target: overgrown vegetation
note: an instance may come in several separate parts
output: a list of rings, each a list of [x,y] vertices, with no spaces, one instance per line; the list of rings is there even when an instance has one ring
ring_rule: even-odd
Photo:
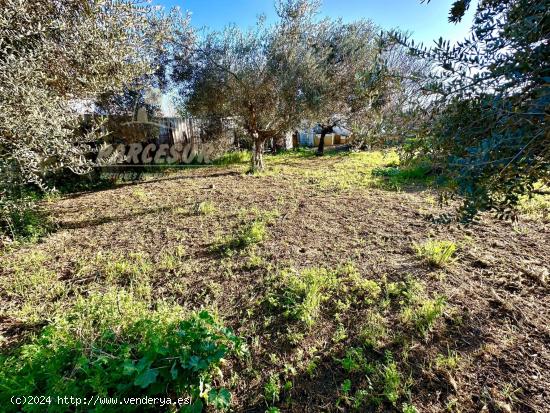
[[[402,35],[397,35],[398,40],[409,47],[412,53],[437,65],[439,70],[427,74],[425,90],[430,91],[431,101],[425,101],[412,111],[412,123],[406,123],[406,135],[411,136],[412,124],[415,138],[408,147],[410,156],[429,156],[455,183],[453,190],[465,199],[461,210],[463,219],[472,219],[478,211],[495,210],[502,216],[510,216],[523,195],[532,193],[536,184],[547,185],[549,177],[548,112],[550,70],[546,64],[550,31],[546,1],[507,0],[496,2],[478,2],[470,37],[454,45],[440,37],[435,46],[429,49],[404,39]],[[472,4],[470,0],[454,1],[449,18],[450,22],[459,22]]]
[[[127,293],[112,290],[103,296],[95,294],[88,298],[80,298],[67,316],[58,318],[29,343],[24,345],[13,354],[0,357],[0,401],[7,411],[18,411],[18,407],[9,401],[12,396],[45,396],[54,401],[48,411],[65,411],[71,407],[57,404],[57,397],[71,396],[89,400],[99,397],[135,397],[143,396],[186,397],[191,401],[186,408],[198,412],[207,404],[223,411],[230,406],[231,396],[227,389],[215,385],[213,381],[219,374],[224,358],[243,354],[245,348],[241,340],[232,331],[221,326],[206,310],[184,318],[181,309],[160,304],[157,310],[151,312],[146,304]],[[126,405],[116,408],[124,411],[142,411],[143,407]],[[43,411],[44,406],[27,404],[23,411]]]
[[[453,47],[442,40],[429,51],[394,33],[379,33],[375,22],[320,19],[317,0],[280,0],[272,26],[263,18],[249,31],[233,26],[195,38],[186,17],[133,1],[60,0],[52,2],[6,0],[0,10],[0,359],[0,406],[6,411],[265,411],[269,412],[340,411],[417,413],[421,411],[549,411],[546,383],[550,382],[547,344],[549,244],[541,241],[548,220],[547,67],[548,12],[542,1],[512,0],[479,2],[471,38]],[[180,113],[198,117],[200,140],[219,139],[214,165],[185,170],[147,166],[137,172],[123,169],[105,182],[92,170],[94,150],[116,121],[146,101],[143,86],[156,86],[161,94],[169,84],[180,91]],[[313,128],[320,137],[345,127],[353,133],[346,147],[310,149],[277,150],[296,129]],[[188,400],[184,406],[105,404],[98,399],[146,396]],[[495,210],[507,218],[517,207],[523,214],[513,226],[478,211]],[[112,119],[105,125],[94,115],[82,122],[82,110],[91,103]],[[12,396],[46,397],[50,405],[13,403]],[[472,2],[458,0],[451,10],[451,21],[458,21]],[[57,395],[99,401],[92,405],[58,404]],[[464,220],[480,222],[465,228],[447,215],[458,204]],[[442,198],[454,205],[436,205],[436,191],[449,195]],[[269,141],[274,153],[264,154]]]
[[[483,360],[523,330],[506,330],[511,318],[495,319],[485,307],[477,308],[477,289],[463,291],[458,285],[472,283],[472,272],[495,266],[495,273],[529,270],[532,283],[544,281],[544,273],[532,263],[522,267],[499,247],[493,253],[502,264],[480,255],[479,245],[511,243],[501,223],[489,222],[501,236],[473,233],[467,238],[452,225],[432,224],[429,217],[436,209],[432,190],[423,178],[406,180],[399,192],[373,170],[402,167],[396,152],[330,153],[323,160],[306,150],[270,156],[266,172],[248,176],[246,163],[188,171],[73,197],[62,196],[44,203],[59,229],[38,243],[3,251],[0,283],[2,334],[3,361],[11,387],[22,391],[35,382],[40,394],[75,391],[79,394],[187,396],[177,383],[180,377],[197,378],[183,366],[177,380],[161,375],[166,358],[183,356],[168,343],[182,347],[181,337],[169,338],[180,330],[182,321],[202,324],[199,314],[206,309],[216,324],[196,328],[200,337],[220,336],[219,345],[228,349],[223,358],[204,370],[215,393],[202,393],[203,410],[226,407],[228,399],[233,410],[300,411],[328,406],[353,411],[421,411],[430,403],[444,409],[456,399],[464,405],[481,405],[470,398],[475,392],[454,386],[460,383],[478,383],[473,372],[489,369]],[[488,324],[499,331],[499,342],[472,352],[463,349],[463,340],[477,340]],[[156,381],[142,389],[138,363],[148,352],[153,345],[153,361],[143,378]],[[534,241],[536,221],[523,222],[522,237]],[[223,333],[222,320],[243,338],[239,346]],[[428,396],[435,388],[449,395],[439,401]],[[237,355],[246,340],[250,356]],[[510,403],[508,397],[495,393],[495,401]],[[115,382],[128,384],[127,390],[117,390]],[[460,245],[461,254],[450,253],[453,245]],[[0,390],[3,398],[15,392]],[[44,375],[57,378],[49,384]],[[498,304],[491,295],[490,308]],[[116,199],[110,210],[104,206]],[[416,253],[415,241],[423,255]],[[540,242],[533,250],[545,248]],[[451,238],[455,243],[440,243]]]

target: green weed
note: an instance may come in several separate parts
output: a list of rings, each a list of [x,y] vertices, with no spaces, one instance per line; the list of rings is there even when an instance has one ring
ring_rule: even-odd
[[[444,370],[448,370],[452,371],[457,369],[459,365],[460,359],[459,354],[455,351],[449,350],[447,354],[438,354],[435,360],[435,365],[437,369]]]
[[[403,394],[404,390],[400,373],[391,353],[386,351],[384,360],[374,361],[370,361],[366,356],[362,348],[356,348],[352,347],[346,351],[346,355],[341,361],[341,365],[346,372],[357,377],[366,377],[368,384],[366,388],[359,385],[355,393],[351,394],[351,379],[346,379],[341,386],[341,390],[344,394],[344,400],[353,405],[354,409],[361,410],[367,407],[377,407],[386,402],[391,403],[394,407]]]
[[[426,164],[419,164],[414,166],[402,167],[397,166],[393,167],[374,168],[372,171],[372,176],[375,177],[384,178],[381,182],[383,186],[392,189],[399,189],[405,185],[418,184],[426,185],[432,182],[433,178],[429,175],[432,169],[430,165]]]
[[[52,231],[54,226],[49,216],[35,205],[34,201],[27,204],[20,202],[21,206],[17,203],[6,205],[0,199],[0,234],[5,233],[10,236],[12,240],[26,242],[35,243]]]
[[[47,327],[30,343],[22,346],[12,355],[0,356],[0,403],[11,411],[17,411],[17,406],[10,404],[10,398],[15,395],[28,394],[55,398],[69,394],[74,397],[89,398],[99,395],[124,397],[163,396],[167,394],[185,394],[191,398],[194,411],[201,411],[205,404],[218,409],[228,409],[231,395],[227,389],[214,387],[213,379],[225,357],[242,355],[245,350],[241,340],[228,329],[218,324],[206,310],[180,319],[181,310],[175,308],[150,311],[145,304],[125,293],[110,292],[105,296],[93,295],[88,299],[80,299],[71,311]],[[26,406],[26,411],[41,411],[42,406]],[[141,411],[141,406],[127,407],[125,411]]]
[[[138,284],[147,281],[153,269],[153,265],[144,254],[138,252],[136,253],[131,253],[126,257],[107,256],[105,261],[103,261],[105,275],[107,282],[116,283],[122,285],[129,285]]]
[[[139,188],[132,190],[132,195],[139,201],[144,202],[148,200],[148,195],[143,189]]]
[[[215,243],[213,249],[230,255],[233,250],[242,250],[248,247],[262,242],[267,236],[267,230],[266,223],[262,220],[257,219],[239,227],[234,235],[226,237]]]
[[[402,413],[419,413],[417,408],[416,407],[412,405],[407,403],[403,403],[402,409]]]
[[[436,299],[430,299],[424,300],[412,307],[407,307],[403,310],[402,317],[405,322],[413,325],[417,331],[424,335],[426,335],[432,328],[437,319],[442,315],[445,307],[445,300],[443,296]]]
[[[311,268],[298,271],[288,270],[281,272],[277,290],[268,297],[268,302],[276,308],[280,309],[285,317],[303,322],[307,326],[312,326],[318,317],[321,304],[326,298],[326,293],[336,285],[336,274],[323,268]]]
[[[216,212],[216,208],[213,202],[209,201],[202,201],[195,206],[195,214],[200,215],[210,215]]]
[[[266,400],[269,404],[273,404],[279,401],[281,390],[281,384],[278,375],[271,375],[268,380],[264,386],[264,396]]]
[[[383,393],[385,398],[395,406],[396,403],[400,396],[401,390],[401,377],[397,368],[396,364],[393,360],[389,352],[387,355],[387,361],[383,368],[383,384],[384,382]]]
[[[418,256],[426,260],[430,265],[438,267],[443,267],[453,261],[453,256],[457,249],[457,247],[455,243],[451,241],[441,241],[429,240],[423,244],[413,244]]]
[[[369,311],[360,332],[360,337],[367,347],[378,348],[384,343],[387,338],[388,334],[385,318],[380,314],[374,311]]]
[[[15,308],[6,307],[2,309],[2,313],[8,312],[10,316],[16,315],[21,319],[32,322],[37,322],[43,319],[44,315],[52,315],[52,311],[55,307],[55,301],[66,293],[66,286],[60,281],[56,272],[47,268],[46,265],[48,259],[47,254],[40,252],[33,252],[24,256],[6,267],[7,275],[0,277],[0,289],[9,297],[11,302],[16,303],[21,303],[19,306],[14,304]]]

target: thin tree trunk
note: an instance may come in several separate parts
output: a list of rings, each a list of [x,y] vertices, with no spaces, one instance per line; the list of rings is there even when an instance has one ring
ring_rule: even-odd
[[[323,156],[324,154],[324,139],[327,133],[332,133],[332,127],[327,128],[323,127],[322,130],[320,139],[316,155],[319,156]]]
[[[265,140],[264,138],[260,138],[256,133],[255,135],[254,146],[253,151],[251,168],[252,172],[261,171],[264,169],[263,152],[264,152]]]

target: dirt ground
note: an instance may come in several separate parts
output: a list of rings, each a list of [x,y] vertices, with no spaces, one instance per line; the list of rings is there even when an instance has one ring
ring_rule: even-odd
[[[232,390],[235,412],[265,412],[268,405],[264,387],[271,376],[279,377],[282,389],[275,405],[283,412],[353,411],[353,403],[342,395],[342,382],[350,376],[355,389],[367,384],[363,375],[349,376],[340,363],[349,348],[361,345],[361,329],[372,305],[363,300],[341,309],[336,295],[323,302],[315,325],[304,328],[273,316],[264,304],[274,276],[284,269],[337,268],[352,263],[362,277],[382,284],[414,278],[421,284],[426,297],[445,297],[445,310],[425,336],[409,331],[399,320],[400,309],[391,306],[382,311],[388,333],[375,353],[393,352],[404,383],[398,404],[384,403],[377,411],[400,411],[406,401],[422,412],[461,411],[550,412],[550,298],[549,293],[550,222],[523,216],[517,223],[499,221],[487,214],[470,227],[440,221],[441,212],[453,212],[453,207],[439,207],[433,189],[412,183],[392,189],[370,174],[375,164],[368,159],[344,154],[324,158],[294,157],[267,159],[268,171],[258,175],[246,175],[244,165],[199,168],[151,178],[140,183],[125,183],[103,191],[76,194],[47,202],[44,206],[55,221],[56,230],[39,243],[2,251],[0,332],[6,349],[17,345],[72,303],[75,296],[108,288],[102,276],[98,256],[126,257],[137,252],[152,264],[148,277],[152,298],[173,301],[187,309],[211,308],[250,345],[249,359],[230,362],[223,383]],[[268,213],[266,238],[245,249],[224,254],[213,248],[243,224],[264,215]],[[458,247],[453,261],[439,269],[426,263],[413,247],[429,239],[453,241]],[[10,290],[18,268],[46,271],[44,280],[28,284],[26,294]],[[455,355],[457,363],[446,367],[435,363],[439,355]],[[176,250],[177,262],[166,264],[163,260]],[[370,406],[356,406],[356,411],[372,411]],[[201,204],[213,207],[202,212]]]

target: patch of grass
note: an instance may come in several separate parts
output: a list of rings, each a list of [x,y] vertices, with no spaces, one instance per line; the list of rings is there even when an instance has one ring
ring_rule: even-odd
[[[348,373],[367,372],[372,372],[372,367],[367,362],[362,348],[358,347],[351,347],[346,350],[345,357],[341,361],[342,368]]]
[[[146,281],[153,269],[152,263],[149,260],[143,253],[135,252],[137,253],[131,253],[126,257],[121,257],[117,258],[112,256],[105,261],[104,262],[105,267],[104,268],[107,281],[123,285],[129,285]]]
[[[433,182],[434,178],[430,174],[432,167],[428,164],[420,164],[412,166],[401,166],[379,167],[372,169],[372,176],[375,177],[381,178],[382,186],[391,189],[399,189],[406,185],[417,184],[427,185]]]
[[[413,304],[421,300],[424,292],[424,287],[419,281],[412,277],[407,276],[405,281],[391,282],[387,282],[384,278],[383,282],[386,299],[388,303],[395,301],[400,305],[404,305]]]
[[[546,194],[535,194],[531,197],[523,197],[520,201],[518,208],[520,212],[530,219],[535,220],[540,220],[544,222],[550,222],[550,195]],[[539,188],[536,185],[535,188]]]
[[[38,195],[34,195],[22,200],[13,201],[0,199],[0,241],[2,234],[6,234],[12,241],[28,243],[35,243],[51,232],[54,227],[52,220],[37,204]]]
[[[159,265],[161,270],[168,271],[172,271],[176,269],[178,267],[179,261],[177,254],[177,252],[165,251],[160,255]]]
[[[378,299],[382,291],[380,285],[375,281],[362,277],[353,263],[348,263],[335,270],[339,279],[338,287],[340,297],[349,295],[350,299],[354,301],[362,299],[367,303],[371,304]]]
[[[242,250],[253,245],[255,245],[263,241],[267,236],[267,230],[266,223],[260,219],[256,219],[251,222],[240,226],[237,230],[236,233],[230,236],[223,238],[214,244],[213,250],[221,252],[229,255],[236,250]]]
[[[291,157],[272,157],[267,164],[267,168],[261,175],[273,176],[288,175],[300,177],[303,181],[315,186],[322,190],[329,191],[343,191],[353,189],[377,186],[377,182],[371,174],[372,168],[399,163],[399,157],[396,151],[350,152],[338,152],[334,151],[322,158],[313,157],[309,159],[309,155],[304,155],[302,162],[293,161]],[[311,162],[313,166],[305,168],[303,162]]]
[[[210,201],[202,201],[195,206],[194,211],[195,209],[195,214],[200,215],[210,215],[216,212],[216,208],[214,203]]]
[[[52,315],[52,311],[55,307],[55,301],[66,293],[66,286],[60,281],[56,272],[48,268],[47,264],[48,258],[45,253],[37,251],[23,255],[19,260],[9,263],[6,268],[7,273],[0,278],[0,290],[10,298],[10,306],[3,306],[1,313],[12,316],[16,315],[20,319],[32,322],[38,322],[46,315]]]
[[[77,277],[82,278],[99,277],[110,285],[129,286],[135,289],[143,289],[147,290],[149,281],[154,269],[153,263],[143,252],[132,252],[125,254],[105,252],[99,252],[91,259],[83,259],[78,264],[76,273]]]
[[[151,311],[142,303],[126,293],[112,291],[104,296],[93,295],[88,299],[81,299],[73,310],[44,329],[38,337],[9,356],[0,356],[0,403],[9,411],[18,411],[18,407],[10,403],[10,397],[22,395],[46,396],[54,399],[68,395],[89,399],[96,396],[124,397],[163,396],[167,394],[184,394],[191,398],[193,411],[202,411],[203,406],[208,405],[216,409],[227,409],[230,405],[231,396],[227,388],[216,388],[213,379],[225,357],[242,354],[244,350],[242,341],[205,311],[181,318],[181,311],[176,308],[163,308],[162,303],[159,310]],[[124,411],[142,411],[140,406],[126,407]]]
[[[435,360],[435,368],[442,370],[447,370],[452,371],[457,369],[459,365],[460,359],[459,355],[456,351],[448,350],[448,354],[438,354]]]
[[[346,379],[341,386],[341,390],[344,394],[344,401],[356,410],[373,409],[379,408],[382,404],[387,403],[396,406],[399,399],[403,396],[404,388],[401,375],[391,353],[386,351],[383,360],[370,360],[365,354],[362,348],[355,348],[351,347],[346,351],[346,355],[341,361],[341,365],[346,372],[356,378],[356,380]],[[354,393],[352,390],[354,381],[362,381],[362,377],[366,377],[368,385],[366,386],[357,385],[357,389]]]
[[[272,161],[277,163],[282,160],[298,158],[311,158],[316,156],[316,149],[303,147],[299,147],[291,149],[278,151],[276,154],[270,154],[266,155],[266,159],[268,162]]]
[[[279,401],[281,390],[281,385],[280,380],[278,375],[272,374],[264,385],[264,395],[265,399],[268,404],[274,404]]]
[[[454,242],[445,240],[441,241],[433,240],[429,240],[422,244],[413,244],[418,256],[426,260],[431,265],[437,267],[444,267],[453,261],[453,256],[458,248]]]
[[[388,335],[388,331],[385,318],[379,313],[375,311],[369,311],[366,316],[360,331],[360,337],[367,347],[371,347],[377,349],[381,347],[387,339]]]
[[[224,154],[218,158],[213,161],[213,164],[219,166],[226,166],[238,164],[245,164],[250,163],[251,159],[251,151],[234,151],[232,152],[228,152]]]
[[[336,273],[323,268],[309,268],[300,271],[290,270],[285,270],[280,274],[275,291],[268,296],[268,301],[270,305],[280,310],[285,317],[303,322],[306,326],[311,327],[315,322],[319,314],[321,304],[327,297],[326,293],[334,287],[336,283]]]
[[[402,316],[404,323],[412,324],[417,331],[424,336],[432,329],[436,321],[443,313],[445,306],[445,300],[443,296],[435,299],[429,299],[423,300],[416,305],[407,307],[403,309]]]
[[[139,201],[144,202],[148,200],[148,195],[144,190],[140,188],[137,188],[132,191],[132,195]]]
[[[252,250],[248,255],[248,259],[246,263],[246,268],[250,270],[259,268],[263,267],[267,264],[266,263],[265,259],[254,250]]]
[[[387,358],[386,363],[383,368],[383,380],[384,386],[383,393],[385,397],[391,404],[395,406],[400,396],[401,390],[401,377],[396,364],[393,360],[390,352],[386,356]]]
[[[419,413],[417,408],[413,405],[407,403],[403,403],[402,409],[402,413]]]

